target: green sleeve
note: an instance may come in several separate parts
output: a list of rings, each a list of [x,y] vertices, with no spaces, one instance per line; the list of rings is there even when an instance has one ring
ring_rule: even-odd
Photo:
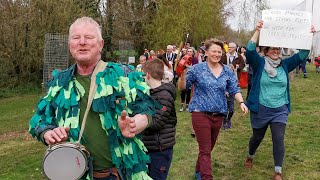
[[[300,50],[298,54],[299,54],[300,59],[304,60],[305,59],[308,57],[310,51],[308,50]]]

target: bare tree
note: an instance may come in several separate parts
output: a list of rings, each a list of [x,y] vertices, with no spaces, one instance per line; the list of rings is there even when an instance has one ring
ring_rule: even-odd
[[[24,84],[32,82],[40,84],[42,77],[43,51],[44,45],[44,38],[46,33],[67,33],[70,23],[83,12],[72,0],[5,0],[0,0],[0,33],[0,58],[1,60],[0,87],[13,87],[20,84]]]
[[[229,0],[229,3],[225,5],[225,7],[226,11],[230,12],[229,21],[230,22],[237,25],[237,30],[236,28],[237,33],[236,37],[232,36],[233,37],[226,37],[235,41],[239,42],[248,41],[242,39],[246,36],[247,32],[252,30],[255,26],[256,22],[261,18],[261,14],[262,10],[269,8],[268,1],[269,0]]]

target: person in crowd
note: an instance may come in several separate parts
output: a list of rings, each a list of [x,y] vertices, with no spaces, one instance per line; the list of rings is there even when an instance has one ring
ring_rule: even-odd
[[[228,44],[228,42],[224,41],[224,50],[223,48],[224,52],[224,53],[228,53],[229,49]]]
[[[246,60],[246,64],[248,67],[248,82],[247,93],[246,100],[247,102],[250,92],[251,88],[253,71],[252,68],[248,63],[247,58]],[[264,56],[263,49],[263,47],[259,46],[257,46],[256,49],[257,53],[261,56]]]
[[[174,44],[172,45],[173,49],[173,53],[178,54],[178,51],[180,50],[178,50],[176,45]]]
[[[240,54],[244,61],[245,64],[246,62],[246,56],[245,58],[246,47],[244,46],[242,46],[238,48],[238,54]]]
[[[185,92],[186,94],[186,96],[181,95],[181,98],[186,97],[186,101],[185,101],[186,103],[185,108],[186,106],[186,111],[189,111],[188,108],[189,103],[191,98],[192,97],[194,92],[193,88],[192,86],[190,90],[181,90],[181,93]],[[192,66],[197,64],[199,63],[198,58],[194,57],[196,56],[194,55],[196,50],[192,47],[189,47],[187,50],[187,55],[191,56],[192,58],[192,64],[191,64]],[[194,137],[195,137],[195,133],[193,127],[191,130],[191,136]],[[183,112],[183,109],[181,109],[180,108],[180,113],[181,111],[182,110]],[[183,104],[182,107],[183,108]]]
[[[178,55],[173,52],[173,47],[172,45],[168,45],[167,48],[167,52],[163,54],[163,58],[167,59],[171,66],[173,66],[175,63],[177,56]]]
[[[231,42],[228,47],[228,51],[223,57],[222,55],[221,62],[224,64],[228,65],[234,72],[237,76],[238,79],[240,79],[240,73],[243,68],[244,68],[245,64],[245,62],[242,56],[238,53],[237,54],[236,48],[237,50],[237,45],[235,43]]]
[[[307,73],[306,64],[307,62],[311,62],[311,57],[313,52],[311,52],[307,58],[307,61],[302,62],[299,66],[296,67],[295,72],[295,76],[297,77],[299,76],[300,68],[303,74],[303,77],[306,78],[307,78]]]
[[[165,51],[162,49],[158,49],[156,56],[158,59],[162,59],[164,54],[165,54]]]
[[[185,47],[183,48],[188,49],[190,46],[191,48],[191,46],[190,42],[186,42]]]
[[[221,58],[221,62],[226,65],[230,67],[233,72],[235,73],[238,80],[240,79],[240,73],[243,68],[244,68],[245,64],[245,63],[241,55],[236,51],[237,47],[236,43],[230,42],[228,46],[228,53],[224,54]],[[223,127],[223,129],[227,129],[232,128],[232,125],[231,120],[234,113],[234,97],[230,96],[231,95],[227,92],[226,92],[228,108],[228,113],[224,120]]]
[[[302,62],[299,66],[296,67],[296,73],[295,71],[297,77],[299,74],[300,68],[302,70],[304,78],[308,78],[307,77],[306,62],[310,59],[308,56],[307,61]]]
[[[177,55],[178,54],[174,53],[174,49],[172,45],[168,45],[167,48],[167,52],[163,54],[162,58],[158,58],[161,59],[162,59],[165,65],[165,75],[163,81],[164,82],[171,82],[176,83],[172,81],[173,79],[174,74],[175,70],[174,67],[177,60]]]
[[[183,57],[184,56],[187,54],[187,49],[186,48],[182,48],[181,52],[180,61]]]
[[[188,108],[191,97],[191,87],[187,89],[180,90],[181,104],[181,108],[179,110],[180,112],[184,112],[182,111],[187,110],[188,112]],[[198,59],[194,58],[194,53],[193,48],[189,47],[186,51],[187,51],[186,54],[187,55],[191,57],[192,57],[192,65],[195,64],[197,64],[197,60]]]
[[[224,118],[227,114],[227,100],[225,94],[227,92],[236,99],[239,103],[242,111],[246,114],[249,111],[243,101],[237,79],[235,75],[230,68],[220,62],[223,54],[223,42],[216,39],[209,39],[205,41],[206,53],[208,57],[207,61],[191,67],[185,70],[178,82],[178,89],[189,89],[193,84],[194,88],[194,95],[189,105],[189,110],[192,114],[192,122],[196,137],[197,142],[199,146],[199,151],[195,171],[196,180],[209,180],[213,179],[212,173],[211,156],[211,152],[216,142]]]
[[[244,71],[247,72],[248,70],[248,65],[246,63],[246,56],[245,58],[246,47],[244,46],[240,46],[238,49],[238,54],[240,54],[243,59],[244,63],[244,68],[240,71]]]
[[[261,56],[264,57],[265,55],[264,51],[264,47],[262,46],[257,46],[256,49],[257,53]]]
[[[265,47],[264,50],[265,56],[263,57],[258,54],[256,50],[256,44],[258,40],[260,31],[263,27],[263,22],[261,19],[256,25],[256,30],[248,44],[246,54],[247,60],[253,70],[252,86],[248,100],[246,103],[250,111],[250,118],[252,129],[252,135],[249,141],[249,153],[244,164],[246,168],[251,168],[253,165],[253,159],[257,149],[264,138],[265,133],[269,126],[271,130],[273,147],[274,171],[273,180],[282,180],[282,167],[284,156],[284,138],[286,126],[288,119],[288,115],[290,111],[290,101],[289,80],[288,73],[296,68],[300,63],[305,62],[310,50],[301,50],[296,54],[288,58],[281,60],[280,56],[281,50],[279,47]],[[313,26],[310,31],[315,32]]]
[[[175,86],[171,83],[161,83],[164,75],[164,66],[163,62],[159,59],[154,59],[144,64],[143,69],[144,73],[146,74],[145,78],[147,83],[150,87],[150,95],[155,99],[162,105],[162,109],[157,109],[155,114],[152,118],[152,124],[148,126],[149,127],[142,132],[142,140],[148,150],[148,154],[152,161],[148,164],[149,174],[152,179],[157,180],[166,180],[168,174],[172,159],[173,155],[173,147],[176,142],[175,136],[176,134],[176,130],[177,118],[175,108],[175,103],[176,93]]]
[[[154,50],[150,50],[150,55],[148,59],[148,60],[152,60],[152,59],[157,57],[155,51]]]
[[[95,85],[98,87],[93,92],[94,98],[88,114],[82,138],[80,142],[90,152],[90,159],[93,159],[89,169],[84,176],[84,178],[93,178],[94,180],[107,179],[119,179],[119,173],[125,179],[151,179],[147,174],[147,165],[149,158],[141,141],[136,135],[140,134],[151,122],[157,103],[148,94],[149,88],[143,79],[141,73],[136,72],[132,66],[123,65],[110,62],[105,64],[104,70],[96,74],[96,78]],[[91,76],[97,64],[101,64],[101,53],[104,43],[102,38],[100,26],[96,21],[89,17],[81,17],[74,22],[70,27],[68,41],[70,52],[76,63],[65,70],[54,75],[48,84],[48,92],[46,96],[40,99],[33,117],[31,118],[29,132],[35,137],[46,145],[54,145],[66,141],[74,142],[78,140],[80,128],[87,105],[91,80]],[[129,144],[131,144],[130,153],[126,153],[120,150],[125,148]],[[132,91],[136,92],[133,98]],[[121,166],[122,171],[118,171]],[[90,177],[92,173],[94,177]]]
[[[148,49],[144,49],[144,55],[146,58],[147,59],[148,59],[150,55]]]
[[[199,62],[197,57],[196,59],[196,49],[193,47],[189,47],[187,50],[187,54],[190,56],[192,56],[192,65],[198,64]]]
[[[319,53],[318,57],[315,58],[314,63],[316,67],[316,73],[320,73],[320,55]]]
[[[161,60],[164,64],[164,75],[162,81],[164,83],[173,83],[174,74],[173,71],[174,73],[173,68],[173,66],[163,55]],[[159,58],[154,58],[157,59]]]
[[[187,49],[183,48],[182,48],[179,54],[181,55],[179,56],[181,57],[177,56],[177,60],[174,66],[176,66],[178,65],[181,60],[187,53]],[[179,77],[177,73],[177,69],[175,69],[174,72],[174,81],[173,81],[176,86],[176,83]],[[181,112],[180,110],[181,113],[183,110],[182,108],[182,111],[180,107]],[[177,67],[173,67],[175,68]]]
[[[139,63],[141,63],[137,65],[136,70],[136,71],[141,72],[142,72],[142,66],[146,61],[146,56],[145,55],[141,55],[139,58]]]
[[[196,58],[197,58],[199,63],[205,62],[206,61],[205,50],[205,46],[200,46],[197,55],[196,53]]]

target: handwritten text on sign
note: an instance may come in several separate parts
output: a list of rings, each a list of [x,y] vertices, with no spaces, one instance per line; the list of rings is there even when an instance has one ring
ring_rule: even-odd
[[[270,9],[262,11],[262,19],[264,23],[260,33],[259,44],[260,46],[281,47],[297,49],[311,49],[312,41],[312,33],[310,33],[311,25],[311,14],[308,12],[298,11],[276,10]]]

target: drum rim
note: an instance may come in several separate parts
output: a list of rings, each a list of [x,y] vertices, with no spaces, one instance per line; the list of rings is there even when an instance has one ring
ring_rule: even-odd
[[[65,142],[61,143],[58,143],[51,146],[46,149],[45,154],[42,160],[42,172],[45,176],[46,178],[50,179],[45,172],[44,167],[44,163],[46,159],[49,155],[52,152],[58,149],[63,148],[69,148],[78,150],[83,156],[85,161],[85,164],[84,169],[80,176],[76,179],[80,179],[85,173],[89,168],[88,163],[89,152],[88,152],[84,146],[80,144],[76,144],[69,142]],[[53,149],[51,148],[56,147]],[[70,145],[72,146],[69,146]]]

